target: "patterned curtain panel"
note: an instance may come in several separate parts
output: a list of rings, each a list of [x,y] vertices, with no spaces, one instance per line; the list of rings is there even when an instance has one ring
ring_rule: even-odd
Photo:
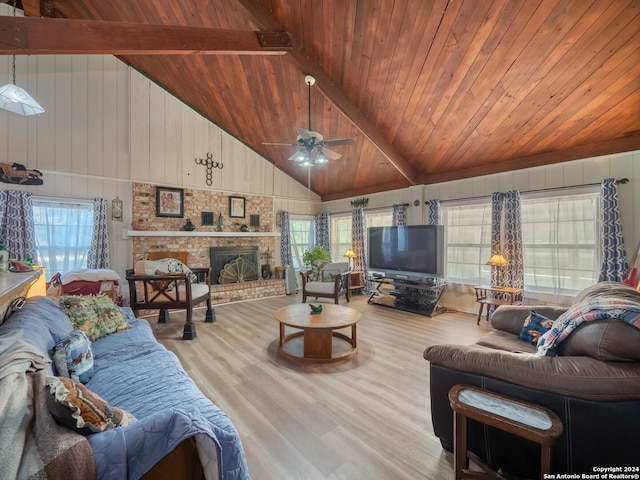
[[[28,192],[9,190],[2,190],[0,193],[0,243],[4,244],[8,253],[9,258],[19,259],[20,260],[30,258],[35,261],[37,257],[33,211],[32,194]]]
[[[330,239],[330,215],[326,213],[315,214],[314,220],[315,228],[315,245],[322,245],[329,253],[331,248]]]
[[[441,225],[441,208],[440,201],[436,199],[428,200],[428,204],[427,225]]]
[[[392,214],[392,224],[395,226],[400,226],[407,225],[407,210],[408,204],[394,204]]]
[[[492,256],[498,253],[503,253],[501,250],[501,230],[502,222],[503,200],[503,194],[495,191],[492,195],[491,231],[491,256]],[[502,286],[500,283],[500,274],[499,270],[505,267],[499,267],[491,266],[491,286]]]
[[[353,209],[352,220],[352,244],[354,252],[356,256],[354,259],[353,270],[362,272],[365,279],[365,293],[371,293],[371,283],[366,280],[368,276],[368,270],[366,258],[367,238],[367,234],[365,210],[363,207],[356,207]]]
[[[500,268],[501,285],[514,288],[523,288],[524,282],[523,250],[522,243],[522,218],[520,192],[515,190],[506,193],[504,197],[504,215],[503,253],[509,261],[507,266]]]
[[[281,240],[280,244],[281,252],[281,262],[283,266],[293,266],[290,239],[290,222],[289,213],[285,211],[282,211],[277,213],[280,215],[281,225]]]
[[[522,217],[520,195],[519,191],[515,190],[505,193],[493,193],[492,198],[492,218],[491,255],[500,253],[508,260],[508,264],[500,267],[492,266],[491,279],[492,286],[523,288],[524,284],[524,275],[522,241]]]
[[[87,259],[87,266],[91,269],[105,269],[110,268],[109,243],[108,231],[107,208],[107,200],[100,198],[94,198],[93,209],[93,229],[91,245]]]
[[[600,207],[601,226],[602,258],[602,263],[599,277],[599,281],[612,281],[621,282],[627,275],[629,271],[629,266],[620,222],[617,189],[617,185],[615,179],[612,178],[608,179],[604,179],[601,184]]]

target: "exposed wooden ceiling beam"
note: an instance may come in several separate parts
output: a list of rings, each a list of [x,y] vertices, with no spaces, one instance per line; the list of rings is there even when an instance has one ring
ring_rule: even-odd
[[[289,36],[284,32],[261,32],[228,30],[193,27],[142,24],[81,20],[1,16],[0,21],[0,54],[104,54],[119,55],[218,54],[281,55],[292,49]]]
[[[316,85],[323,93],[379,150],[398,171],[413,185],[418,184],[420,180],[418,173],[375,126],[348,98],[342,89],[335,85],[321,67],[311,60],[303,48],[295,39],[291,38],[290,42],[293,48],[288,52],[300,66],[304,73],[313,75],[316,80]],[[284,28],[276,22],[271,15],[256,2],[252,0],[237,0],[247,11],[261,28],[280,32]]]

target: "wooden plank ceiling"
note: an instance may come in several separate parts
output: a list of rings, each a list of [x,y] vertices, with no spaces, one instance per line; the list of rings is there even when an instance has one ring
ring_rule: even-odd
[[[3,53],[35,53],[55,37],[55,52],[100,53],[111,51],[306,186],[307,170],[289,160],[296,147],[262,145],[266,142],[296,142],[296,127],[308,128],[308,89],[303,77],[312,73],[317,81],[311,90],[311,126],[326,138],[354,137],[355,145],[333,147],[343,158],[311,169],[311,189],[327,200],[571,160],[592,156],[640,149],[640,0],[179,0],[23,0],[26,17],[46,17],[42,21],[21,27],[22,38],[0,42]],[[99,29],[91,21],[69,29],[59,18],[105,22]],[[191,27],[196,29],[144,30],[142,25]],[[267,32],[256,43],[246,32]],[[115,22],[141,25],[132,31]],[[108,36],[114,43],[104,42],[110,28],[119,33]],[[1,22],[12,27],[14,19],[4,17]]]

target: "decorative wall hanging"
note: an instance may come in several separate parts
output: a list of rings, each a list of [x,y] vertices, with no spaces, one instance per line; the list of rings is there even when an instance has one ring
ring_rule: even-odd
[[[368,205],[369,199],[365,197],[362,198],[353,200],[351,203],[352,208],[366,208]]]
[[[116,198],[112,200],[112,220],[117,221],[122,221],[123,217],[123,201],[117,197]]]
[[[213,226],[214,224],[214,216],[215,216],[213,212],[203,212],[205,211],[201,212],[201,225],[206,226]]]
[[[240,197],[230,196],[229,199],[229,217],[234,218],[245,218],[245,206],[246,202],[244,197]]]
[[[42,173],[39,170],[26,168],[25,166],[17,163],[10,165],[6,163],[0,163],[0,181],[6,183],[26,185],[43,185]]]
[[[206,168],[206,184],[211,187],[212,184],[212,172],[213,168],[223,169],[223,162],[218,162],[213,160],[213,156],[210,152],[206,154],[206,159],[200,158],[195,158],[195,163],[199,165],[204,165]]]
[[[182,218],[184,214],[184,189],[162,187],[156,187],[156,217],[171,217]]]

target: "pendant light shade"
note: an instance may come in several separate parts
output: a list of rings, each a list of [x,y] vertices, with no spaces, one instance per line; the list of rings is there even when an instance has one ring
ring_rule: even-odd
[[[23,116],[29,116],[44,113],[44,108],[40,105],[22,88],[16,85],[16,55],[12,55],[12,83],[0,87],[0,108]],[[13,0],[13,16],[16,17],[16,0]]]
[[[24,89],[14,84],[6,84],[0,88],[0,108],[7,110],[20,115],[27,116],[44,113],[45,112],[44,108],[37,103]]]

